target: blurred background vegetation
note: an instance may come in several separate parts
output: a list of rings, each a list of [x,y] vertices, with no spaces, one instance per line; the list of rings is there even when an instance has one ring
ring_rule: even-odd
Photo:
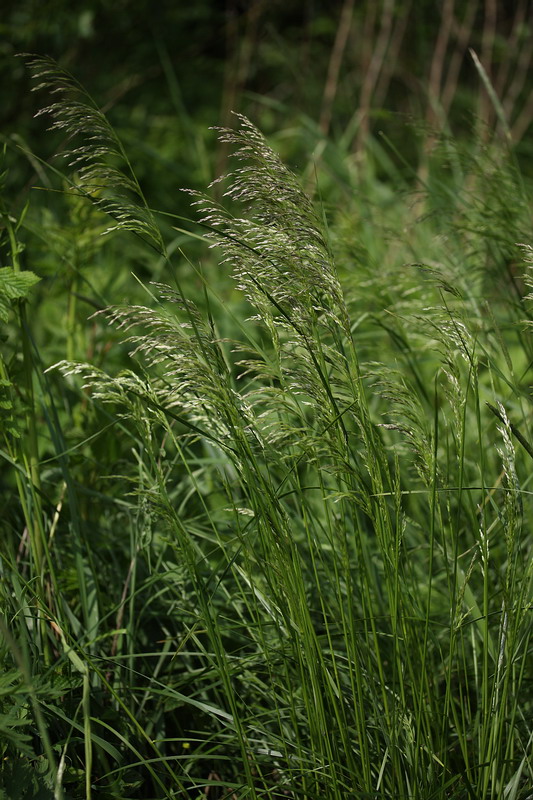
[[[297,166],[311,153],[327,162],[328,139],[342,143],[343,154],[357,162],[370,138],[383,131],[412,166],[418,167],[425,150],[406,122],[415,120],[437,130],[451,130],[454,135],[470,134],[473,122],[492,131],[498,121],[468,51],[473,47],[501,99],[514,143],[524,160],[531,155],[530,127],[533,116],[531,65],[532,51],[532,9],[529,0],[443,0],[439,2],[396,0],[326,2],[318,0],[252,0],[248,2],[201,0],[193,4],[123,0],[116,3],[7,0],[2,5],[0,65],[2,86],[2,133],[18,135],[42,156],[54,150],[49,136],[43,145],[43,121],[32,119],[39,102],[30,92],[28,73],[16,54],[25,52],[50,55],[77,77],[108,115],[124,138],[140,176],[160,204],[176,208],[176,186],[203,186],[224,167],[225,153],[215,148],[208,127],[229,122],[231,110],[244,113],[260,127],[285,142],[282,148]]]
[[[29,71],[20,53],[48,55],[73,74],[108,117],[122,141],[150,207],[165,212],[191,217],[190,199],[181,188],[201,190],[229,168],[227,145],[219,144],[212,126],[232,124],[232,111],[246,114],[268,137],[285,162],[300,175],[309,194],[319,190],[324,208],[340,208],[371,182],[383,185],[384,199],[390,191],[417,191],[426,180],[439,137],[447,134],[465,141],[509,143],[524,175],[531,174],[533,99],[532,61],[533,6],[530,0],[443,0],[439,2],[396,0],[327,2],[319,0],[224,0],[200,0],[194,4],[121,0],[117,3],[5,0],[0,23],[1,139],[6,145],[3,180],[5,205],[17,218],[28,202],[23,259],[31,259],[35,273],[47,279],[47,288],[65,279],[57,270],[57,255],[65,262],[66,253],[75,241],[77,267],[97,262],[102,243],[95,217],[88,225],[89,208],[72,208],[72,198],[32,188],[64,189],[58,171],[65,170],[65,162],[55,156],[69,146],[36,112],[51,100],[45,93],[32,93]],[[110,300],[109,289],[121,292],[124,280],[130,285],[131,263],[140,279],[159,277],[163,264],[122,237],[118,248],[130,258],[130,270],[115,270],[99,288],[99,303]],[[500,114],[476,69],[470,48],[476,53],[501,103]],[[29,231],[44,226],[57,247],[55,256],[34,237]],[[70,245],[60,231],[65,213],[70,215]],[[193,257],[206,250],[188,240],[188,254]],[[174,249],[183,242],[172,233]],[[70,308],[70,326],[76,316]]]

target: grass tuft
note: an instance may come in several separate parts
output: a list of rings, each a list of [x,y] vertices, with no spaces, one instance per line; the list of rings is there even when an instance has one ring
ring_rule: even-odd
[[[22,771],[44,797],[225,798],[379,798],[525,800],[533,784],[531,755],[532,673],[531,401],[526,377],[532,350],[523,328],[530,325],[531,248],[514,244],[525,239],[532,197],[516,166],[481,143],[465,154],[449,139],[437,153],[429,175],[422,218],[375,186],[375,196],[351,198],[349,208],[322,214],[251,122],[238,114],[236,129],[218,131],[221,141],[235,150],[237,169],[224,179],[222,202],[193,194],[211,265],[200,294],[157,282],[147,289],[148,302],[110,304],[91,318],[99,337],[112,340],[120,353],[64,360],[45,372],[31,359],[38,396],[26,396],[28,415],[46,419],[32,461],[7,448],[23,510],[1,550],[4,676],[0,728],[8,731],[1,754],[12,781]],[[83,140],[68,156],[82,195],[110,218],[113,237],[132,230],[162,255],[171,275],[170,253],[116,134],[81,86],[47,59],[30,61],[35,76],[60,99],[46,109],[55,127]],[[503,195],[517,198],[503,220],[496,214]],[[13,432],[6,430],[6,448],[13,447]]]

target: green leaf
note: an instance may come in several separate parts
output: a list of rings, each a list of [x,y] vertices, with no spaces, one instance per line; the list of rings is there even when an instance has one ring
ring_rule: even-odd
[[[11,267],[4,267],[0,269],[0,320],[7,322],[11,303],[15,300],[25,298],[28,294],[31,287],[41,279],[31,271],[16,271]]]
[[[10,758],[4,761],[2,771],[2,794],[0,794],[0,800],[4,797],[14,800],[54,800],[54,794],[50,784],[50,779],[44,774],[48,767],[48,761],[43,758],[32,760],[18,757],[14,759]]]

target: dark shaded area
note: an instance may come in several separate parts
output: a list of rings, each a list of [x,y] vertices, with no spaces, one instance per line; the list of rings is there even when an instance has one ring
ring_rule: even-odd
[[[324,136],[342,137],[347,152],[361,152],[369,136],[383,130],[413,165],[420,159],[420,147],[404,124],[411,117],[439,130],[449,128],[455,135],[470,132],[475,117],[491,130],[499,123],[467,49],[474,48],[500,97],[515,141],[526,156],[531,146],[525,141],[533,114],[530,77],[532,8],[530,2],[421,2],[386,0],[382,2],[249,2],[203,0],[197,3],[99,2],[72,4],[58,0],[3,3],[0,58],[0,78],[2,85],[1,129],[4,135],[18,134],[43,158],[42,121],[32,119],[39,102],[30,92],[28,73],[16,53],[28,52],[51,56],[73,73],[106,111],[119,131],[126,131],[130,153],[150,189],[158,160],[157,187],[166,203],[180,186],[201,187],[224,168],[226,153],[215,148],[209,126],[230,123],[230,110],[243,112],[268,133],[299,127],[299,135],[284,145],[287,157],[299,161],[303,138],[305,152]],[[50,154],[51,139],[43,147]]]

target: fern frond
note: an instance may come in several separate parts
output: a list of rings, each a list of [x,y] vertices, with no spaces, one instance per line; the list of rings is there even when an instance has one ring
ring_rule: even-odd
[[[9,317],[9,311],[14,301],[24,299],[33,285],[39,282],[40,278],[29,270],[17,271],[10,267],[0,267],[0,321],[7,322]]]

